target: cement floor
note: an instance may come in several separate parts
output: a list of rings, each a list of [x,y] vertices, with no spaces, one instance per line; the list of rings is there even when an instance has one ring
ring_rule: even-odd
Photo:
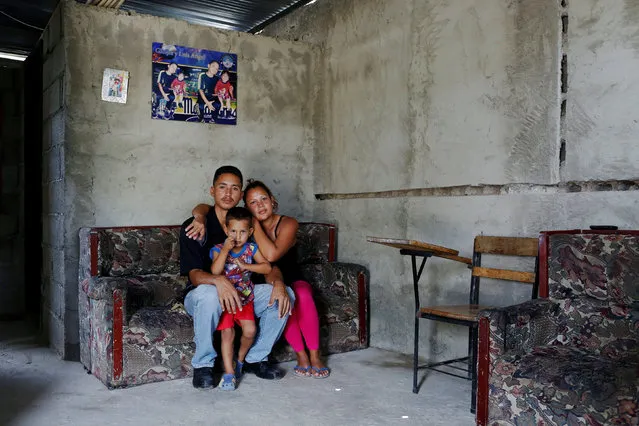
[[[33,338],[19,336],[16,328],[0,324],[0,425],[251,425],[474,425],[474,417],[469,411],[470,382],[437,373],[429,373],[418,395],[411,393],[411,359],[403,355],[372,348],[366,350],[331,356],[327,361],[333,373],[330,378],[323,380],[296,377],[289,373],[280,381],[271,383],[248,374],[235,392],[224,392],[217,389],[203,391],[192,388],[190,379],[150,384],[128,389],[109,390],[93,376],[87,374],[79,363],[60,361],[53,352],[36,344]],[[282,364],[287,371],[291,371],[293,363]]]

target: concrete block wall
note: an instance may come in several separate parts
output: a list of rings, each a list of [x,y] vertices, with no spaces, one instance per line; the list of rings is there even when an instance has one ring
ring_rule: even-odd
[[[76,359],[79,353],[78,346],[77,327],[72,324],[77,321],[77,301],[68,295],[67,283],[77,279],[77,275],[67,276],[65,266],[67,255],[65,251],[68,241],[63,225],[67,215],[64,208],[65,186],[65,174],[64,153],[65,139],[64,124],[67,112],[65,105],[66,63],[66,50],[63,27],[63,3],[54,12],[43,34],[43,95],[42,192],[42,299],[43,303],[42,312],[44,331],[48,335],[50,346],[65,359]]]
[[[639,6],[638,2],[593,0],[566,2],[554,0],[452,2],[440,0],[325,0],[302,8],[267,27],[262,34],[282,40],[302,40],[322,48],[322,103],[315,156],[314,190],[321,200],[315,204],[314,218],[338,223],[339,259],[368,265],[371,273],[371,345],[408,353],[412,350],[413,295],[410,262],[392,249],[367,243],[366,236],[409,237],[459,249],[462,255],[471,256],[473,237],[478,234],[533,236],[545,229],[587,228],[592,223],[639,229],[638,154],[636,141],[638,108],[634,94],[639,86],[637,54]],[[432,260],[426,268],[421,289],[423,303],[465,303],[468,296],[469,270],[447,260]],[[466,328],[423,322],[420,352],[433,360],[462,355],[466,349]],[[526,300],[529,291],[510,286],[483,286],[483,302],[506,305]]]
[[[18,65],[13,67],[0,67],[0,318],[12,318],[21,316],[25,313],[24,264],[24,201],[24,143],[23,128],[24,112],[22,70]]]

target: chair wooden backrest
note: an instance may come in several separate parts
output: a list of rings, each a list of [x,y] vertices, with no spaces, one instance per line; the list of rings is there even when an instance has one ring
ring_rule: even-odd
[[[532,284],[532,298],[537,298],[538,284],[537,275],[538,263],[537,259],[539,242],[537,238],[483,236],[475,236],[472,269],[471,288],[469,304],[474,305],[478,304],[479,296],[479,284],[480,278],[485,278],[501,280],[517,281],[527,284]],[[530,272],[505,269],[481,267],[481,262],[482,254],[509,256],[535,257],[535,272]]]

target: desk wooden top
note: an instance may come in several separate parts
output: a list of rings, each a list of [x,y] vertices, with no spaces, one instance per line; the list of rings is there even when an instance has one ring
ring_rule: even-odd
[[[376,237],[367,237],[367,241],[370,242],[388,246],[399,249],[413,250],[431,253],[433,256],[445,258],[471,265],[472,260],[468,258],[458,256],[459,252],[456,250],[445,247],[419,241],[413,240]]]

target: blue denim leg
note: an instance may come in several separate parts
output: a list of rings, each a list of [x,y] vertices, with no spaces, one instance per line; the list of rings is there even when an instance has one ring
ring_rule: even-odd
[[[259,319],[259,332],[253,345],[246,356],[246,362],[253,363],[265,361],[270,353],[274,344],[280,337],[285,327],[289,315],[279,318],[278,307],[277,301],[273,306],[268,307],[273,287],[269,284],[260,284],[255,286],[254,293],[254,302],[255,314]],[[287,291],[291,300],[291,307],[295,301],[294,294],[291,288],[287,287]]]
[[[222,311],[216,287],[212,285],[199,285],[188,293],[184,303],[186,310],[193,319],[194,323],[194,340],[196,347],[195,353],[191,363],[194,368],[209,367],[213,367],[216,354],[213,344],[213,334],[217,327]]]

